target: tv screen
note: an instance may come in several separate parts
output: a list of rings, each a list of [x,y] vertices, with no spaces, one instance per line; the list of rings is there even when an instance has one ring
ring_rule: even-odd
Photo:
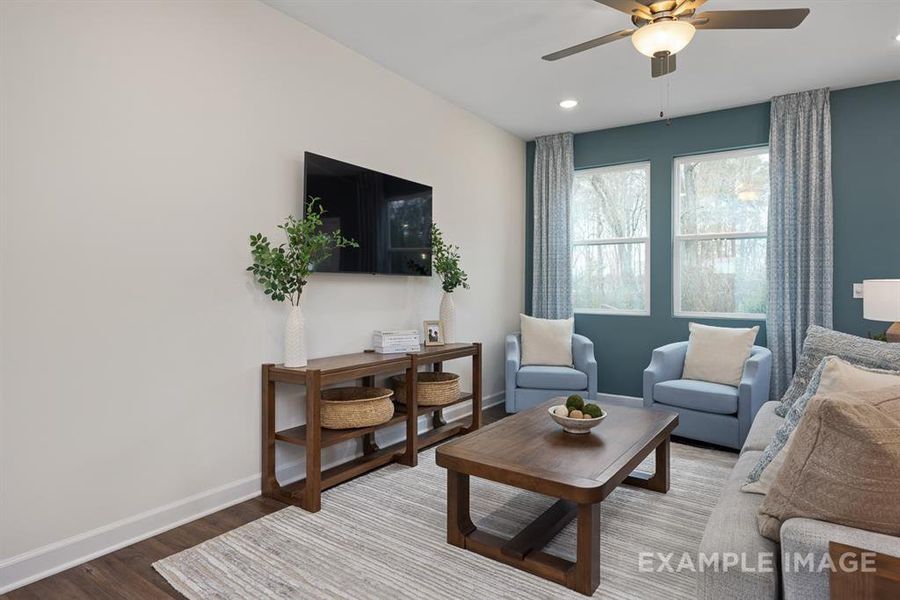
[[[360,247],[336,249],[331,257],[316,266],[315,271],[431,276],[432,187],[315,154],[305,152],[305,184],[304,197],[307,204],[311,198],[316,198],[326,212],[323,216],[323,227],[327,232],[339,229],[343,235],[356,241]]]

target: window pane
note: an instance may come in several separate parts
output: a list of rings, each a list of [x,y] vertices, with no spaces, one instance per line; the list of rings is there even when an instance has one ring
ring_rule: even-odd
[[[752,238],[745,239],[682,240],[680,244],[681,272],[681,312],[744,313],[762,314],[766,312],[767,296],[766,263],[766,238]]]
[[[767,149],[758,153],[722,156],[693,157],[676,161],[676,190],[679,195],[680,215],[680,234],[692,234],[747,232],[766,232],[769,195],[769,157]]]
[[[572,214],[572,233],[574,241],[619,238],[647,237],[648,226],[647,219],[649,200],[649,165],[633,165],[624,167],[614,167],[576,172],[574,180]]]
[[[585,309],[646,311],[644,288],[645,284],[645,243],[627,243],[629,244],[583,245],[573,247],[573,296],[574,306],[579,309]]]

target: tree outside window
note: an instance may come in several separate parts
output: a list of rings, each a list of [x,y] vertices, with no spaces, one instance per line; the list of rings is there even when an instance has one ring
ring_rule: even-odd
[[[752,148],[743,150],[677,158],[674,163],[673,210],[675,220],[674,235],[674,303],[676,316],[716,316],[740,318],[763,318],[766,312],[767,298],[766,247],[769,194],[769,148]]]
[[[650,193],[649,187],[650,163],[640,163],[576,171],[573,184],[572,221],[572,271],[573,301],[576,312],[620,314],[649,314],[649,215]]]

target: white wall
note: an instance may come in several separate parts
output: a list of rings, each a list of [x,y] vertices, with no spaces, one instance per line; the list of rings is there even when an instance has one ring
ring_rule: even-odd
[[[280,360],[285,309],[265,299],[243,271],[249,260],[247,237],[251,232],[268,231],[300,205],[303,151],[309,150],[434,185],[434,217],[451,241],[460,244],[473,289],[457,295],[460,336],[485,342],[485,394],[502,391],[502,337],[515,327],[522,304],[524,143],[343,47],[269,7],[255,2],[5,2],[0,3],[0,153],[0,476],[0,589],[253,493],[259,488],[259,363]],[[436,318],[440,292],[437,279],[318,274],[309,284],[306,307],[312,356],[357,351],[367,345],[373,327],[419,327],[424,318]],[[296,391],[279,399],[282,427],[302,419]],[[303,455],[285,453],[278,457],[287,465]],[[327,458],[332,460],[355,452],[352,445]]]

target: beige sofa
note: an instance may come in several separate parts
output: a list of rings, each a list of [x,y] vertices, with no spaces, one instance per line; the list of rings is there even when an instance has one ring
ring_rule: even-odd
[[[747,599],[824,600],[829,598],[829,570],[821,572],[816,568],[782,568],[781,559],[786,553],[791,557],[812,554],[815,566],[827,552],[829,541],[835,541],[877,552],[900,557],[900,538],[810,519],[796,518],[785,521],[780,531],[781,545],[759,535],[757,527],[757,509],[765,496],[741,492],[740,488],[761,454],[783,421],[774,411],[779,403],[771,401],[764,404],[756,416],[738,460],[727,481],[705,529],[699,550],[700,556],[713,561],[713,565],[698,572],[698,598],[704,600]],[[735,556],[756,571],[743,570],[740,565],[724,567]]]

